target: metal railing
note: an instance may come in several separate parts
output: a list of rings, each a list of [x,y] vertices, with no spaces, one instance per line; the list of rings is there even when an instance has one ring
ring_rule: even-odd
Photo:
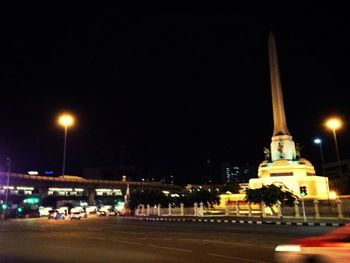
[[[263,203],[259,204],[251,204],[248,202],[237,201],[234,205],[225,205],[224,208],[211,208],[205,207],[203,203],[198,204],[194,203],[193,207],[186,207],[182,204],[178,207],[174,207],[170,204],[166,207],[162,207],[159,205],[152,206],[148,205],[139,205],[134,212],[135,216],[224,216],[249,217],[291,219],[311,219],[350,220],[350,199],[338,199],[329,201],[321,200],[303,200],[295,201],[293,206],[286,206],[279,202],[270,208]],[[302,201],[305,204],[302,206]]]

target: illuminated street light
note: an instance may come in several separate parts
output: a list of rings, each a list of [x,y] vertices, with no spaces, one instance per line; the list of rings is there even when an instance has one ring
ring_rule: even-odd
[[[331,214],[330,194],[329,190],[328,177],[325,176],[324,169],[324,158],[322,144],[322,140],[319,138],[315,138],[314,141],[314,143],[319,145],[320,149],[321,159],[322,177],[323,176],[325,177],[325,181],[327,190],[327,195],[329,210]]]
[[[330,193],[330,198],[335,200],[337,197],[337,196],[336,192],[332,191]]]
[[[338,165],[338,169],[339,175],[340,177],[342,174],[340,163],[339,153],[337,140],[336,131],[338,129],[342,127],[342,121],[338,118],[331,118],[327,120],[325,124],[327,128],[331,129],[332,131],[335,144],[337,161]]]
[[[58,121],[59,124],[64,127],[64,132],[65,130],[64,137],[64,144],[63,155],[62,174],[63,176],[65,173],[66,156],[67,140],[68,127],[73,125],[74,123],[74,117],[70,114],[69,114],[66,113],[59,116]]]
[[[323,173],[323,168],[324,158],[322,144],[322,140],[320,138],[316,138],[315,140],[314,138],[314,143],[319,145],[320,149],[321,158],[322,166],[322,175]]]

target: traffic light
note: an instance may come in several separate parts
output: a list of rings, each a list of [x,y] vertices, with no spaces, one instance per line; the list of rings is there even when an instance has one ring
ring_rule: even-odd
[[[8,208],[8,205],[5,203],[2,204],[2,209],[5,210]]]
[[[20,214],[23,210],[21,207],[18,207],[17,209]]]
[[[307,195],[307,187],[305,186],[300,186],[300,195],[304,197],[305,196]]]

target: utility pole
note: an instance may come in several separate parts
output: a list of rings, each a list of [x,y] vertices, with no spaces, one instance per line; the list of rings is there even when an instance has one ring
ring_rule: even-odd
[[[305,207],[304,200],[304,196],[302,196],[302,206],[303,216],[304,222],[306,222],[306,218]]]

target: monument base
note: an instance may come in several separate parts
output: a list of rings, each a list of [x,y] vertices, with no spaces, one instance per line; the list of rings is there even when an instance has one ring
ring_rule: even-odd
[[[315,175],[315,170],[312,164],[307,159],[301,158],[292,162],[285,159],[280,159],[273,162],[264,161],[260,164],[258,174],[259,178],[254,178],[249,180],[249,189],[255,189],[260,188],[264,185],[279,184],[283,184],[295,194],[300,197],[300,187],[305,186],[307,190],[307,194],[306,198],[319,199],[327,199],[329,194],[329,186],[327,177],[319,176]]]

